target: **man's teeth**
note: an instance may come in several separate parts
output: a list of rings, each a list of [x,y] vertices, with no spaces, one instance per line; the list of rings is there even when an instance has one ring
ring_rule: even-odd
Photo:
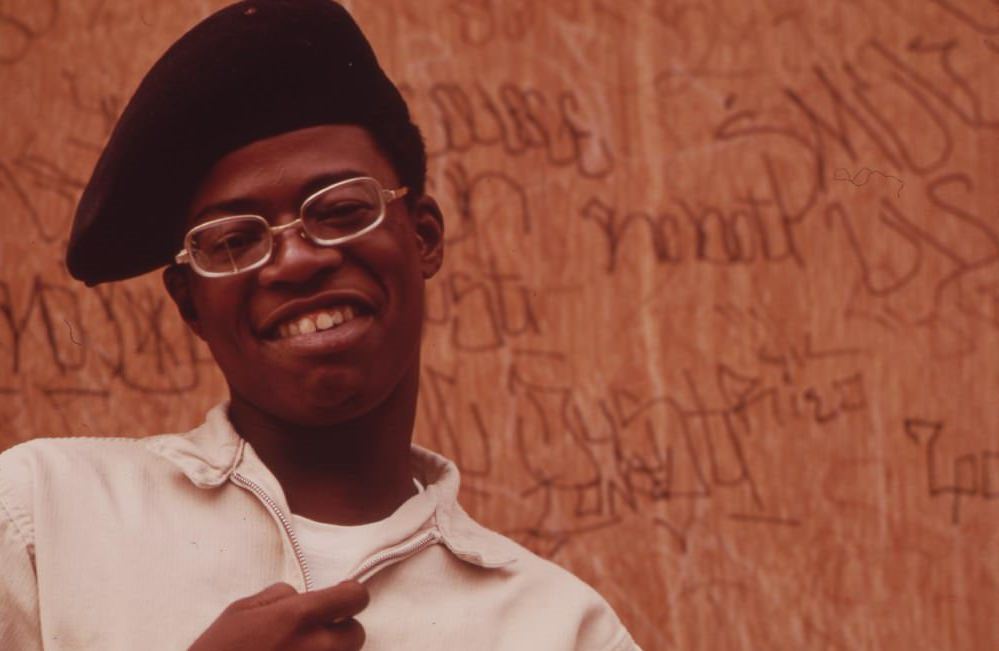
[[[348,305],[341,308],[319,311],[299,317],[292,321],[281,324],[278,328],[279,338],[286,338],[299,335],[310,334],[332,328],[352,319],[356,316],[354,309]]]

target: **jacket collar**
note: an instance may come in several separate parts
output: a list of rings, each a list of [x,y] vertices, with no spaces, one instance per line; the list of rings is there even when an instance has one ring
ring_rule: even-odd
[[[148,449],[170,461],[197,487],[207,489],[222,487],[237,472],[250,478],[263,487],[287,513],[288,507],[281,487],[247,442],[238,435],[227,416],[228,403],[224,402],[211,409],[201,425],[184,434],[165,434],[144,439]],[[455,464],[444,457],[414,444],[411,449],[411,462],[414,475],[424,485],[429,497],[435,501],[433,520],[446,547],[459,558],[484,568],[496,568],[511,564],[516,558],[516,547],[512,542],[478,524],[461,507],[457,500],[461,474]]]

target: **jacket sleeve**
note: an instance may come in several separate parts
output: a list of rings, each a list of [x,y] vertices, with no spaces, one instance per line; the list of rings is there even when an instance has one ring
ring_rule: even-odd
[[[574,647],[575,651],[641,651],[608,602],[590,586],[586,584],[584,592],[587,598],[587,603],[582,613]]]
[[[577,645],[577,649],[583,649],[597,651],[642,651],[632,638],[629,633],[620,622],[616,622],[616,626],[613,628],[614,633],[608,642],[606,636],[600,636],[603,638],[601,642],[587,642]],[[593,636],[584,634],[580,636],[582,641]],[[617,617],[612,615],[615,621]]]
[[[16,649],[20,651],[42,651],[38,602],[37,580],[34,563],[34,551],[30,517],[24,512],[19,510],[9,498],[10,494],[0,471],[0,649]]]
[[[640,647],[633,640],[626,630],[622,630],[618,638],[611,646],[607,648],[607,651],[642,651]]]

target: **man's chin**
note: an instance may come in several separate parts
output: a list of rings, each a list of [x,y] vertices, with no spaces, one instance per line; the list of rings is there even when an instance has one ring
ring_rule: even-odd
[[[311,391],[300,396],[289,404],[275,405],[271,413],[287,423],[310,429],[334,427],[359,418],[371,411],[372,407],[359,392],[347,390],[340,384],[323,391]]]

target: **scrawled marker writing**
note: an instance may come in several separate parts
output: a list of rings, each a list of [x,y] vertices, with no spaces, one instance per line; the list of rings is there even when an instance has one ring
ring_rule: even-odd
[[[877,175],[898,182],[899,186],[895,196],[899,198],[905,186],[904,181],[896,176],[886,174],[878,170],[875,170],[865,167],[852,175],[846,168],[840,168],[834,171],[834,180],[850,182],[857,187],[861,187],[867,184],[873,175]]]

